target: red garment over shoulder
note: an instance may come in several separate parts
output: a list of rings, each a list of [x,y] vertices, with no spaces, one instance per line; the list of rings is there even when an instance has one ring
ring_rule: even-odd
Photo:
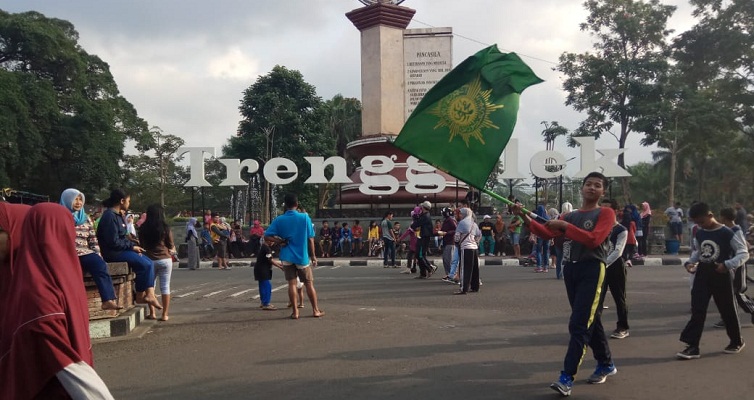
[[[31,399],[54,383],[55,374],[69,365],[81,361],[93,365],[89,330],[88,309],[82,274],[74,243],[74,226],[71,213],[65,207],[52,203],[41,203],[30,209],[23,224],[22,239],[15,262],[14,272],[8,291],[8,303],[2,305],[7,311],[0,327],[0,337],[4,338],[0,346],[0,399]]]
[[[0,203],[0,229],[8,233],[9,237],[8,247],[9,253],[7,262],[3,265],[0,265],[0,322],[2,322],[3,311],[6,309],[7,302],[5,296],[6,291],[13,273],[13,269],[17,251],[21,241],[22,222],[31,206],[20,204]],[[1,344],[2,337],[0,337]]]
[[[630,226],[628,229],[627,243],[625,244],[631,245],[635,245],[637,244],[636,233],[636,223],[633,221],[630,222]]]

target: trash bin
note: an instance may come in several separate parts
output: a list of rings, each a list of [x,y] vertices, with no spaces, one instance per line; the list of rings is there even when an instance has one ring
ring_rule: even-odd
[[[666,239],[665,242],[666,254],[677,255],[679,251],[680,247],[680,243],[678,240],[674,239]]]

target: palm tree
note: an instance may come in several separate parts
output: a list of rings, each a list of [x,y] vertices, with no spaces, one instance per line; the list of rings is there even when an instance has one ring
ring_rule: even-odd
[[[325,102],[324,110],[329,131],[332,136],[335,140],[337,155],[346,159],[349,176],[355,170],[355,163],[348,157],[347,150],[347,145],[358,138],[361,133],[361,104],[359,100],[354,98],[345,98],[341,94],[337,94],[332,99]],[[321,208],[328,203],[333,187],[329,184],[319,185],[319,195],[318,203]]]
[[[558,136],[568,136],[568,129],[562,126],[556,121],[549,122],[543,121],[540,123],[546,127],[542,132],[546,145],[546,150],[550,151],[554,151],[554,143]],[[553,172],[562,170],[566,165],[555,165],[556,161],[550,158],[546,160],[547,170]],[[542,183],[543,187],[543,196],[546,204],[548,196],[548,189],[550,182],[544,179]],[[557,181],[552,183],[558,183],[562,178],[562,176]]]

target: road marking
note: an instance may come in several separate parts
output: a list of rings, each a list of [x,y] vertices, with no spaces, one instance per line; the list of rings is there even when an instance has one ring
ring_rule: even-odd
[[[271,290],[271,292],[275,292],[280,290],[284,288],[287,288],[288,285],[286,284],[284,285],[282,285]],[[259,299],[260,297],[260,295],[256,295],[251,298],[254,300]]]
[[[186,297],[195,294],[199,292],[197,291],[193,291],[180,295],[174,297],[181,298]]]
[[[342,267],[342,265],[338,265],[340,266],[335,266],[329,269],[334,270]]]
[[[230,295],[229,297],[237,297],[241,295],[256,289],[251,288],[253,289],[247,289],[240,292],[235,293]]]
[[[197,289],[210,283],[212,282],[206,282],[198,285],[193,285],[177,289],[173,289],[172,292],[173,293],[180,292],[184,290],[190,290]]]
[[[202,298],[207,298],[223,292],[229,289],[224,289],[222,290],[221,290],[209,293],[202,296]]]

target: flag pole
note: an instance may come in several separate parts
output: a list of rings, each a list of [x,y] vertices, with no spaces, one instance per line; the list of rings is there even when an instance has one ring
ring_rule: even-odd
[[[515,203],[504,197],[488,189],[484,188],[477,188],[482,192],[489,195],[494,198],[508,205],[514,205]],[[525,213],[530,217],[538,220],[538,222],[544,223],[548,221],[527,209],[522,206],[521,209]]]

